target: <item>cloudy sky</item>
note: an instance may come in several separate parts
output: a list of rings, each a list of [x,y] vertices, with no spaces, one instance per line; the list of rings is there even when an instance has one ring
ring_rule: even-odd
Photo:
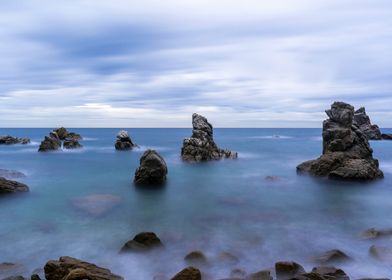
[[[325,116],[323,112],[335,99],[349,102],[357,107],[365,105],[373,121],[384,127],[392,127],[392,0],[277,0],[273,1],[255,0],[71,0],[0,1],[0,127],[53,127],[61,125],[72,127],[190,127],[191,113],[196,112],[206,115],[216,127],[320,127]]]

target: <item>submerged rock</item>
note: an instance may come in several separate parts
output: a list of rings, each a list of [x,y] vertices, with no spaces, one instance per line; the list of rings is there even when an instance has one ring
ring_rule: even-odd
[[[38,151],[40,152],[55,151],[61,148],[61,142],[59,138],[56,138],[56,136],[51,134],[50,136],[45,136],[44,140],[41,143]]]
[[[331,109],[326,111],[329,118],[323,122],[323,153],[318,159],[307,161],[297,166],[298,173],[308,173],[312,175],[336,179],[353,180],[371,180],[383,178],[383,173],[379,168],[378,160],[374,159],[372,155],[373,151],[366,137],[357,125],[353,124],[354,107],[346,103],[340,102],[336,102],[332,104]]]
[[[132,149],[137,146],[131,139],[127,131],[123,130],[120,130],[117,135],[116,137],[115,148],[117,150],[128,150]]]
[[[258,272],[252,273],[246,276],[245,280],[271,280],[274,278],[271,276],[271,272],[268,270],[263,270]]]
[[[0,177],[0,194],[14,193],[17,192],[28,192],[29,190],[28,186],[24,184],[19,182],[6,179],[4,177]]]
[[[192,251],[184,257],[184,259],[188,264],[195,265],[203,265],[207,264],[207,257],[202,253],[204,252],[198,251]]]
[[[371,228],[361,233],[361,237],[364,239],[374,239],[386,237],[392,237],[392,229],[379,229]]]
[[[392,261],[392,248],[382,246],[372,245],[369,249],[369,255],[375,259],[376,259],[380,261],[385,261],[389,262]]]
[[[322,255],[316,258],[316,259],[318,262],[328,264],[326,263],[331,263],[346,262],[352,260],[352,258],[350,257],[342,251],[337,249],[333,249],[335,250],[330,250],[326,252]]]
[[[84,197],[76,198],[72,200],[72,205],[76,208],[94,217],[100,217],[106,214],[115,207],[121,203],[121,197],[109,194],[96,194],[90,195]]]
[[[19,144],[28,144],[30,143],[30,139],[28,138],[23,138],[15,137],[7,135],[5,136],[0,136],[0,145],[2,144],[6,145]]]
[[[162,242],[161,241],[155,233],[151,232],[142,232],[138,234],[133,238],[133,239],[124,244],[124,245],[121,250],[121,252],[139,252],[148,251],[152,249],[158,248],[163,246]]]
[[[305,271],[303,267],[299,264],[294,262],[278,262],[276,263],[275,264],[275,268],[276,276],[278,280],[287,280],[292,278],[298,275],[305,273]]]
[[[162,156],[154,150],[146,150],[140,159],[140,166],[136,169],[135,173],[134,182],[137,185],[161,185],[165,183],[168,171],[166,163]]]
[[[381,132],[378,126],[376,125],[371,124],[371,122],[369,116],[367,115],[364,107],[359,108],[356,112],[355,110],[353,123],[357,125],[369,140],[380,140],[382,139],[381,134]]]
[[[201,280],[201,273],[199,269],[195,268],[190,266],[184,269],[175,275],[171,280]]]
[[[123,280],[122,277],[114,274],[108,269],[96,266],[95,264],[90,263],[70,257],[64,256],[60,257],[59,261],[51,260],[47,262],[44,268],[45,274],[45,278],[48,280],[79,280],[83,279],[98,280]]]
[[[12,170],[0,169],[0,177],[4,177],[8,179],[17,178],[23,178],[27,176],[23,173],[15,170]]]
[[[208,122],[206,118],[195,113],[192,116],[192,123],[193,127],[192,136],[189,138],[184,139],[182,148],[181,153],[182,159],[188,161],[198,161],[218,160],[222,158],[227,158],[234,159],[238,157],[237,153],[226,149],[222,149],[218,148],[213,139],[213,129],[212,125]]]

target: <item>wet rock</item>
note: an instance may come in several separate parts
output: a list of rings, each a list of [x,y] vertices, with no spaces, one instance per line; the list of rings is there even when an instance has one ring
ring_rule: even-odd
[[[55,129],[49,133],[49,136],[45,136],[44,140],[42,141],[40,146],[39,149],[40,152],[53,151],[60,149],[62,147],[62,143],[65,149],[71,149],[82,148],[82,146],[78,141],[82,140],[82,136],[79,134],[72,132],[67,131],[64,127],[60,127],[62,128]]]
[[[27,272],[27,268],[22,265],[13,263],[5,262],[4,263],[0,263],[0,279],[6,278],[7,277],[11,277],[17,275],[23,274]]]
[[[369,249],[369,255],[375,259],[381,261],[388,261],[388,262],[392,260],[392,248],[382,246],[372,245]]]
[[[175,275],[171,280],[201,280],[201,273],[199,269],[195,268],[190,266],[184,269]]]
[[[4,177],[0,177],[0,194],[14,193],[17,192],[28,192],[29,190],[28,186],[24,184],[19,182],[6,179]]]
[[[127,131],[123,130],[122,130],[120,131],[119,131],[116,137],[115,148],[117,150],[128,150],[132,149],[137,146],[131,139]]]
[[[140,166],[136,169],[135,173],[134,182],[137,185],[161,185],[165,183],[168,171],[166,163],[162,156],[154,150],[147,150],[140,159]]]
[[[322,255],[316,258],[317,261],[321,263],[333,263],[346,262],[352,260],[351,257],[350,257],[342,251],[337,249],[336,249],[325,252],[323,255]]]
[[[182,159],[186,161],[193,161],[200,162],[198,161],[218,160],[223,158],[227,158],[234,159],[238,157],[237,153],[229,150],[223,149],[218,148],[213,139],[213,129],[212,125],[208,122],[206,118],[196,113],[192,115],[192,122],[193,128],[192,137],[184,139],[182,148],[181,153]]]
[[[350,280],[346,273],[341,269],[340,269],[333,267],[316,267],[312,269],[312,273],[316,275],[321,276],[327,279],[340,280]]]
[[[38,274],[34,274],[30,276],[32,277],[29,279],[34,280],[41,280],[40,276]]]
[[[371,228],[361,233],[362,240],[363,239],[375,239],[387,237],[392,237],[392,229],[381,229]]]
[[[188,264],[193,265],[203,265],[207,264],[207,257],[200,251],[193,251],[189,253],[184,257],[184,259]]]
[[[45,273],[45,278],[48,280],[57,280],[61,279],[66,280],[79,280],[83,279],[98,280],[123,280],[123,278],[119,276],[114,274],[108,269],[96,266],[95,264],[90,263],[73,258],[65,256],[64,257],[60,257],[59,261],[53,260],[48,261],[44,267]]]
[[[28,138],[23,138],[15,137],[7,135],[5,136],[0,136],[0,145],[5,145],[22,144],[28,144],[30,143],[30,139]]]
[[[271,280],[274,278],[271,276],[271,272],[268,270],[263,270],[261,271],[247,275],[245,279],[246,280]]]
[[[4,177],[8,179],[19,178],[23,178],[27,176],[23,173],[18,171],[12,170],[0,169],[0,177]]]
[[[357,125],[353,124],[354,109],[351,105],[341,102],[336,102],[332,104],[331,109],[326,111],[329,118],[323,122],[323,153],[318,159],[307,161],[297,166],[297,173],[308,173],[315,176],[326,177],[333,179],[352,180],[371,180],[383,178],[383,173],[379,168],[378,160],[374,159],[372,155],[373,151],[369,144],[367,138]]]
[[[275,268],[277,280],[288,280],[298,275],[305,273],[305,271],[303,267],[297,263],[293,262],[278,262],[276,263],[275,264]]]
[[[66,128],[62,127],[55,129],[52,131],[57,134],[60,140],[65,140],[67,137],[69,133]]]
[[[381,135],[382,139],[387,140],[392,140],[392,134],[383,134]]]
[[[121,252],[125,253],[126,252],[141,252],[162,247],[163,245],[161,241],[155,233],[151,232],[142,232],[138,234],[133,238],[133,239],[124,244],[123,248],[122,246]]]
[[[222,262],[229,264],[235,264],[239,262],[239,258],[229,252],[223,252],[219,254],[218,259],[221,263]]]
[[[121,197],[109,194],[95,194],[93,195],[89,195],[84,197],[76,198],[71,201],[72,204],[75,208],[95,217],[100,217],[106,214],[121,203]]]
[[[84,147],[78,142],[79,141],[72,139],[70,139],[66,138],[68,139],[64,140],[63,144],[63,148],[68,149],[76,149]]]
[[[41,152],[53,151],[57,150],[61,148],[61,143],[60,139],[55,136],[54,134],[50,136],[45,136],[44,140],[41,143],[38,151]]]
[[[79,141],[83,140],[83,138],[80,134],[72,132],[69,132],[64,140],[70,140]]]
[[[354,124],[356,124],[361,130],[369,140],[380,140],[382,139],[381,134],[381,132],[378,126],[376,125],[371,124],[371,122],[369,116],[367,115],[364,107],[361,107],[361,108],[354,112]]]

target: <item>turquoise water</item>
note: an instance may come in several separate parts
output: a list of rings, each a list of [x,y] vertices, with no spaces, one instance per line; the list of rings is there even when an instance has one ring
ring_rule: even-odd
[[[366,277],[392,277],[391,264],[375,262],[368,257],[368,248],[373,244],[388,244],[391,240],[364,241],[359,238],[360,232],[371,227],[392,228],[392,141],[371,142],[386,178],[371,184],[332,182],[296,175],[295,166],[305,160],[315,158],[321,153],[321,129],[215,129],[215,140],[220,147],[229,148],[239,152],[239,159],[197,164],[183,163],[180,158],[181,140],[191,134],[191,129],[128,129],[135,142],[140,145],[140,149],[128,152],[115,152],[114,147],[115,136],[119,129],[69,129],[84,136],[83,150],[37,153],[38,144],[50,129],[1,129],[0,134],[29,137],[34,141],[29,145],[0,146],[0,168],[22,171],[28,176],[19,180],[30,185],[30,194],[0,197],[0,261],[23,263],[31,271],[44,265],[47,260],[69,255],[105,266],[128,279],[152,279],[155,274],[161,273],[171,276],[184,267],[183,257],[191,250],[203,250],[212,263],[202,270],[216,279],[227,277],[233,268],[242,268],[249,272],[271,267],[278,260],[295,260],[310,269],[314,266],[313,257],[327,250],[339,248],[354,258],[355,262],[341,265],[353,278]],[[136,189],[131,182],[141,154],[148,148],[157,149],[167,161],[169,172],[167,185],[161,189],[150,190]],[[165,244],[165,250],[159,253],[119,255],[118,251],[124,243],[140,231],[155,231]],[[121,198],[121,204],[101,216],[91,216],[72,205],[73,199],[93,194],[112,194]],[[224,250],[240,257],[240,263],[233,265],[222,264],[217,257]],[[279,176],[277,181],[266,180],[265,176]]]

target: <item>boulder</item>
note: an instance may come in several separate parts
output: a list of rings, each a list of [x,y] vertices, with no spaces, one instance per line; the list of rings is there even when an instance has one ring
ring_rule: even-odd
[[[58,138],[57,138],[55,134],[51,134],[50,136],[45,136],[44,140],[41,143],[38,151],[41,152],[53,151],[57,150],[61,148],[61,140]]]
[[[151,232],[142,232],[138,234],[133,238],[133,239],[125,243],[121,250],[121,252],[125,253],[126,252],[141,252],[162,247],[163,245],[161,241],[155,233]]]
[[[30,278],[30,280],[41,280],[40,276],[37,274],[32,274]]]
[[[66,149],[76,149],[84,147],[76,140],[67,138],[68,139],[65,139],[63,143],[63,147]]]
[[[188,264],[193,265],[203,265],[207,264],[207,257],[202,253],[204,252],[198,251],[192,251],[184,257],[184,259]]]
[[[123,130],[120,130],[117,135],[116,137],[115,148],[117,150],[128,150],[132,149],[137,146],[131,139],[127,131]]]
[[[161,185],[165,183],[168,171],[166,163],[162,156],[154,150],[146,150],[140,159],[140,166],[136,169],[135,173],[134,182],[137,185]]]
[[[55,260],[51,260],[47,262],[44,268],[45,274],[45,278],[48,280],[79,280],[83,279],[98,280],[123,280],[122,277],[114,274],[108,269],[96,266],[95,264],[90,263],[70,257],[64,256],[57,261]]]
[[[352,258],[350,257],[342,251],[337,249],[333,249],[335,250],[330,250],[326,252],[320,256],[316,258],[317,261],[321,263],[327,264],[328,263],[335,263],[344,262],[352,260]]]
[[[346,103],[340,102],[336,102],[332,104],[331,109],[326,111],[329,118],[323,122],[323,153],[318,159],[307,161],[297,166],[297,173],[307,173],[315,176],[326,177],[332,179],[355,180],[373,180],[383,178],[383,173],[379,168],[378,160],[374,159],[372,155],[373,151],[369,144],[367,138],[358,126],[353,122],[354,112],[354,107]]]
[[[227,158],[234,159],[238,157],[238,153],[225,149],[218,148],[213,139],[213,128],[206,118],[195,113],[192,116],[192,123],[193,127],[192,136],[183,140],[183,146],[181,152],[182,159],[186,161],[193,161],[200,162],[198,161],[218,160],[223,158]]]
[[[361,233],[361,235],[362,239],[366,239],[370,240],[371,239],[375,239],[387,237],[392,237],[392,229],[381,229],[371,228]]]
[[[371,140],[380,140],[382,139],[381,134],[381,132],[378,126],[376,125],[371,124],[371,122],[369,116],[367,115],[364,107],[359,108],[356,112],[355,110],[353,123],[357,125],[368,139]]]
[[[14,193],[17,192],[27,192],[29,191],[29,187],[26,185],[22,183],[16,181],[5,179],[4,177],[0,177],[0,194]]]
[[[346,273],[341,269],[340,269],[333,267],[316,267],[314,268],[313,268],[311,273],[312,273],[319,276],[325,277],[326,279],[343,280],[350,280]]]
[[[2,144],[6,145],[19,144],[28,144],[30,143],[30,139],[28,138],[23,138],[15,137],[7,135],[5,136],[0,136],[0,145]]]
[[[392,134],[383,134],[381,135],[382,139],[387,140],[392,140]]]
[[[199,269],[195,268],[190,266],[184,269],[175,275],[171,280],[201,280],[201,273]]]
[[[49,133],[49,136],[45,136],[44,140],[41,143],[39,150],[41,152],[58,150],[62,147],[62,143],[65,149],[71,149],[82,148],[82,146],[78,141],[82,140],[82,139],[81,135],[76,133],[67,131],[64,127],[60,127],[62,128],[55,129]]]
[[[278,262],[276,263],[275,264],[275,269],[277,280],[288,280],[298,275],[305,273],[305,271],[303,267],[297,263],[293,262]]]
[[[77,209],[82,211],[93,217],[100,217],[106,214],[121,203],[121,197],[109,194],[92,194],[94,195],[83,196],[85,197],[76,198],[71,201],[72,205]]]

